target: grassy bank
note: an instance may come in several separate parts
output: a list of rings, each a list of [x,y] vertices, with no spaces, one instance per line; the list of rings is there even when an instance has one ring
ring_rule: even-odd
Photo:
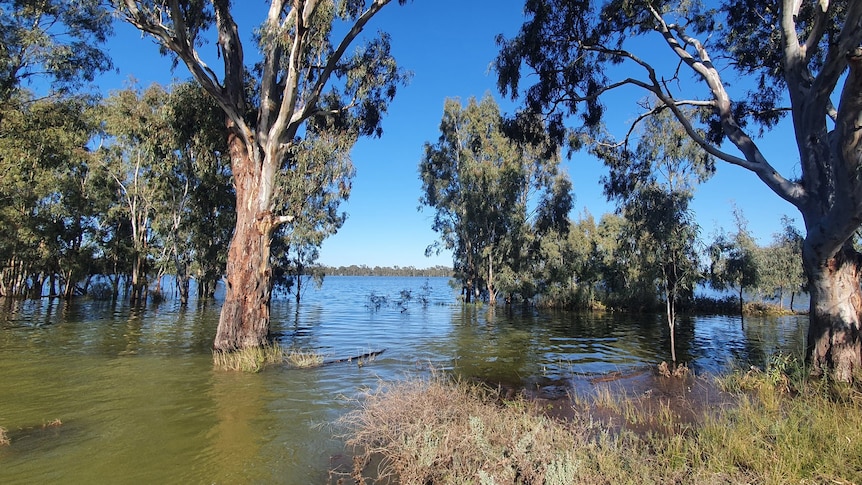
[[[794,377],[786,360],[778,360],[765,371],[749,370],[736,372],[718,379],[653,377],[658,381],[674,378],[682,393],[674,397],[648,391],[634,393],[598,386],[596,394],[568,399],[561,413],[557,403],[518,398],[507,401],[498,393],[481,386],[439,377],[430,380],[402,382],[385,386],[365,399],[360,408],[344,417],[341,424],[347,428],[347,443],[357,455],[348,481],[371,483],[385,477],[396,483],[474,484],[717,483],[862,483],[862,394],[856,389]],[[703,384],[717,393],[709,403],[691,388]]]

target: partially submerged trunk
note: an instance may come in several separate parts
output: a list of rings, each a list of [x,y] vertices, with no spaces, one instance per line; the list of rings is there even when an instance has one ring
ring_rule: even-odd
[[[862,317],[862,287],[860,287],[860,255],[847,245],[838,255],[824,262],[810,261],[806,257],[806,270],[809,276],[811,301],[810,305],[809,326],[806,351],[813,375],[821,375],[831,370],[833,378],[842,381],[851,381],[862,364],[862,340],[860,340],[860,317]]]
[[[671,355],[674,366],[677,361],[675,349],[675,319],[676,315],[674,299],[670,295],[666,295],[666,310],[668,329],[669,327]]]
[[[488,292],[489,304],[494,305],[496,304],[496,291],[494,287],[494,283],[493,262],[492,256],[489,251],[488,260],[488,276],[487,283],[486,287]]]
[[[269,338],[270,301],[272,283],[272,272],[270,260],[271,235],[274,228],[269,211],[260,210],[261,175],[241,138],[232,135],[230,146],[237,201],[236,207],[237,213],[236,226],[229,249],[226,271],[226,294],[213,347],[218,351],[232,351],[266,344]]]

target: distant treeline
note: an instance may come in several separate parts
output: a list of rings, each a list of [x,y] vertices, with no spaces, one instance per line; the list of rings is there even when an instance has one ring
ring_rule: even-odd
[[[453,277],[453,268],[440,265],[428,268],[418,269],[412,266],[402,267],[397,266],[391,267],[382,267],[378,266],[370,267],[366,265],[352,265],[348,266],[340,266],[336,267],[322,266],[323,273],[329,276],[407,276],[430,277]]]

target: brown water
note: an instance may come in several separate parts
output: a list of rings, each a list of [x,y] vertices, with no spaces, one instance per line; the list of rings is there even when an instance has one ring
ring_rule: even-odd
[[[268,483],[291,484],[327,483],[330,468],[345,461],[345,450],[332,423],[378,382],[428,372],[431,367],[491,381],[538,387],[551,383],[584,386],[589,376],[650,365],[669,358],[667,332],[659,316],[583,315],[561,312],[514,311],[456,304],[445,279],[329,277],[320,290],[309,291],[300,307],[287,300],[273,303],[273,326],[283,345],[314,349],[333,359],[385,349],[383,354],[362,366],[350,362],[306,370],[270,368],[257,375],[214,371],[209,348],[218,318],[218,304],[184,310],[171,301],[137,310],[125,305],[83,300],[66,303],[51,301],[0,302],[0,425],[8,430],[11,445],[0,448],[0,483]],[[677,340],[680,358],[699,371],[720,371],[732,359],[759,363],[774,351],[801,353],[806,323],[804,317],[741,320],[727,316],[683,320]],[[401,290],[411,288],[414,299],[403,305],[395,304]],[[386,296],[390,302],[376,309],[369,304],[369,295]],[[430,300],[425,307],[416,298],[422,294]],[[432,290],[421,289],[427,280]]]

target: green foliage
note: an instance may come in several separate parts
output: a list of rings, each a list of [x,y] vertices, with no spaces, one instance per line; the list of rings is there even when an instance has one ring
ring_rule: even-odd
[[[493,302],[498,292],[508,295],[518,293],[530,299],[533,295],[531,267],[534,262],[530,251],[538,241],[537,231],[548,233],[553,230],[564,231],[568,228],[568,214],[572,201],[570,193],[571,185],[567,178],[558,172],[558,157],[545,158],[546,147],[517,142],[505,133],[497,104],[489,95],[478,102],[471,98],[463,109],[458,100],[446,100],[440,128],[441,136],[435,144],[426,143],[419,171],[423,186],[422,204],[436,208],[433,229],[440,234],[440,240],[428,248],[427,253],[442,248],[453,250],[455,276],[463,283],[469,302],[475,292],[484,291]],[[538,205],[537,216],[530,218],[531,203]]]
[[[746,290],[752,290],[758,287],[760,274],[757,262],[757,245],[747,228],[747,222],[740,210],[736,209],[734,214],[736,219],[737,231],[731,234],[719,234],[710,245],[707,250],[711,260],[709,275],[709,282],[712,287],[719,290],[736,289],[739,296],[740,312],[742,307],[742,293]]]
[[[94,160],[86,145],[97,129],[92,100],[84,98],[46,99],[37,101],[26,100],[15,109],[5,111],[0,129],[0,171],[5,175],[0,191],[0,263],[0,295],[17,296],[41,296],[44,278],[59,276],[65,292],[70,296],[79,280],[90,275],[98,226],[95,216],[101,207],[98,197],[102,180],[95,167]]]
[[[66,1],[62,0],[5,0],[0,3],[0,95],[0,105],[4,111],[22,86],[40,79],[47,81],[56,94],[67,95],[84,81],[92,81],[97,74],[112,69],[112,63],[101,47],[112,32],[112,17],[102,2],[95,0]]]
[[[778,300],[779,307],[783,307],[785,297],[788,293],[792,296],[806,289],[807,283],[802,264],[802,249],[803,237],[793,225],[791,220],[786,216],[782,217],[783,231],[773,236],[773,240],[768,246],[760,248],[757,254],[759,280],[758,291],[768,298]]]

